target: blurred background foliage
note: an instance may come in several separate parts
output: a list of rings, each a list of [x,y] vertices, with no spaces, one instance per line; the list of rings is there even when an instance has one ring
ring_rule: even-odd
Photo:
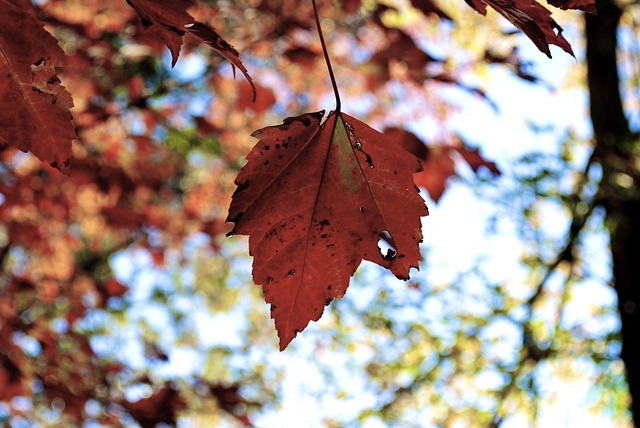
[[[235,187],[233,180],[255,140],[249,137],[253,130],[281,122],[284,117],[333,107],[332,93],[312,19],[312,3],[285,0],[199,1],[189,11],[197,20],[211,24],[238,49],[258,88],[258,100],[252,104],[250,88],[217,54],[188,37],[175,69],[164,46],[140,26],[139,19],[124,1],[47,0],[35,2],[37,13],[69,56],[60,77],[75,99],[74,118],[79,134],[68,179],[26,154],[2,146],[0,169],[0,239],[3,272],[0,289],[0,422],[13,427],[177,425],[186,427],[239,426],[415,427],[632,426],[616,301],[601,192],[602,168],[593,159],[594,142],[587,115],[582,13],[553,10],[577,56],[575,61],[556,49],[551,63],[496,13],[481,16],[461,2],[335,1],[320,1],[322,21],[346,110],[379,129],[398,127],[414,132],[434,154],[425,173],[437,177],[447,189],[444,195],[422,188],[432,215],[424,220],[423,265],[406,284],[368,264],[359,269],[345,298],[331,304],[320,321],[310,326],[284,353],[277,352],[276,335],[259,287],[252,283],[246,239],[227,237],[226,210]],[[620,59],[627,110],[637,113],[638,7],[632,2],[623,6]],[[449,149],[480,146],[486,159],[475,168]],[[530,103],[535,114],[513,123],[504,108]],[[544,112],[565,95],[574,111],[553,118]],[[489,160],[498,165],[500,176],[488,173]]]

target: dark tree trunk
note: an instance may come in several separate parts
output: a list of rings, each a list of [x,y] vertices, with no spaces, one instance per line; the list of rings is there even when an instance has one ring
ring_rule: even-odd
[[[621,357],[626,367],[627,379],[633,402],[631,407],[633,420],[636,426],[640,427],[640,338],[638,334],[640,305],[640,172],[634,158],[637,154],[637,138],[630,130],[622,105],[616,55],[617,45],[617,32],[622,11],[610,0],[596,0],[598,15],[586,17],[587,61],[591,116],[596,144],[595,153],[596,160],[602,165],[603,172],[602,185],[602,201],[607,213],[606,223],[610,233],[614,281],[621,321],[622,350]]]

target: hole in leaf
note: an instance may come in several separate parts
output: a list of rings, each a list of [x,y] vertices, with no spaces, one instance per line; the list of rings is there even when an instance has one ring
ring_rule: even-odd
[[[379,236],[378,247],[381,254],[385,259],[389,260],[394,259],[397,253],[394,241],[392,237],[388,231],[383,231]]]

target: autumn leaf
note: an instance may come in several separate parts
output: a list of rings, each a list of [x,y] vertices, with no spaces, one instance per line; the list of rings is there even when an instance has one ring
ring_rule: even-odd
[[[500,171],[495,163],[484,158],[477,149],[469,147],[458,139],[448,144],[441,144],[430,146],[425,145],[416,135],[406,130],[398,128],[388,128],[383,132],[386,136],[398,142],[404,149],[418,158],[423,164],[423,171],[413,176],[416,185],[426,190],[433,201],[438,202],[446,190],[449,179],[458,175],[456,171],[456,162],[458,157],[463,161],[476,173],[483,167],[493,175],[500,175]]]
[[[410,0],[413,7],[421,11],[426,16],[434,15],[444,20],[452,21],[452,18],[445,12],[432,0]]]
[[[253,277],[256,284],[262,285],[266,302],[270,304],[282,350],[312,321],[318,320],[324,309],[332,300],[343,296],[349,284],[349,279],[363,260],[371,261],[391,270],[399,278],[408,280],[410,267],[418,267],[420,256],[418,243],[422,240],[420,216],[427,216],[428,211],[413,182],[412,174],[421,170],[420,162],[393,140],[347,114],[333,111],[322,125],[324,110],[286,119],[282,125],[263,128],[252,134],[260,140],[248,155],[246,164],[236,178],[237,189],[230,206],[228,220],[236,224],[230,234],[249,235],[250,253],[254,256]],[[383,235],[393,248],[383,255],[377,246]]]
[[[5,0],[0,0],[2,11],[0,15],[0,141],[26,152],[31,152],[39,159],[52,165],[61,171],[65,171],[71,154],[71,143],[76,137],[70,109],[73,105],[72,97],[61,84],[56,74],[56,68],[63,65],[64,53],[57,43],[56,39],[45,30],[42,23],[24,10]]]
[[[167,383],[163,388],[157,391],[152,395],[135,402],[123,401],[122,404],[132,417],[143,428],[153,428],[160,423],[175,424],[177,420],[177,414],[179,410],[183,408],[185,404],[183,399],[175,388]]]
[[[263,114],[276,103],[276,98],[274,92],[270,89],[258,84],[254,85],[250,85],[249,83],[243,82],[238,86],[238,96],[236,102],[236,108],[240,110],[251,110],[258,114]],[[259,95],[254,102],[254,93]]]
[[[548,3],[553,6],[560,8],[564,10],[571,9],[583,10],[584,11],[592,14],[596,14],[595,0],[548,0]]]
[[[186,11],[191,4],[191,0],[127,0],[128,4],[137,12],[140,17],[143,27],[162,40],[172,53],[172,67],[176,64],[185,34],[191,34],[205,43],[221,55],[242,72],[253,89],[253,98],[255,99],[256,91],[252,79],[247,70],[240,60],[238,51],[218,34],[211,26],[197,21]]]
[[[551,17],[551,12],[534,0],[465,0],[467,4],[483,15],[486,15],[486,7],[490,6],[502,15],[530,38],[539,50],[551,58],[549,44],[555,45],[574,56],[570,43],[562,36],[562,28]],[[571,8],[578,7],[582,9],[588,9],[590,4],[594,4],[594,0],[556,0],[550,4],[560,5]]]

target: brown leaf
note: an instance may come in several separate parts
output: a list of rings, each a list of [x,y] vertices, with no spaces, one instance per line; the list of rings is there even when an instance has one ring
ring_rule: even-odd
[[[158,423],[176,424],[178,410],[184,406],[184,401],[177,390],[168,384],[149,397],[135,402],[124,402],[123,404],[126,409],[142,428],[154,428]]]
[[[444,20],[452,21],[452,18],[445,12],[432,0],[410,0],[413,7],[423,12],[425,16],[435,15]]]
[[[70,95],[61,84],[56,74],[56,67],[62,66],[64,55],[56,40],[43,28],[43,24],[24,10],[13,5],[5,0],[0,0],[2,11],[0,15],[0,140],[25,152],[30,151],[39,159],[50,164],[61,171],[65,171],[71,154],[71,143],[76,136],[70,111],[73,103]]]
[[[484,60],[493,64],[501,64],[511,68],[516,75],[522,79],[534,83],[536,83],[540,80],[534,75],[529,72],[530,63],[522,60],[518,53],[518,49],[514,47],[510,53],[506,54],[499,54],[489,50],[485,51]]]
[[[198,38],[221,55],[242,72],[253,89],[253,96],[255,100],[255,89],[252,79],[240,59],[238,51],[221,37],[211,26],[196,21],[186,10],[192,5],[190,0],[127,0],[127,2],[139,15],[143,26],[163,41],[172,53],[172,67],[176,64],[185,34],[190,34]]]
[[[318,52],[313,51],[306,47],[296,46],[297,47],[292,47],[286,50],[283,55],[290,61],[301,65],[306,68],[310,70],[314,68],[316,61],[322,54]]]
[[[413,182],[412,174],[420,170],[419,160],[400,148],[396,142],[349,115],[332,112],[321,126],[322,111],[286,119],[282,125],[260,129],[252,135],[260,140],[247,157],[248,161],[236,178],[237,189],[230,206],[228,220],[236,224],[230,234],[249,235],[250,252],[254,256],[253,277],[255,282],[262,285],[266,302],[271,304],[271,314],[279,334],[281,351],[312,320],[318,320],[326,306],[335,298],[342,298],[349,284],[349,280],[363,259],[371,261],[389,269],[399,278],[408,279],[410,268],[419,266],[420,254],[418,244],[422,239],[420,217],[427,215],[428,211]],[[381,236],[386,236],[394,250],[383,255],[378,247]]]
[[[541,5],[535,0],[465,0],[467,4],[483,15],[486,15],[486,6],[490,6],[502,15],[530,38],[540,51],[544,53],[551,59],[549,44],[556,45],[571,55],[574,56],[571,46],[568,42],[562,35],[562,28],[551,17],[551,12]]]
[[[583,10],[584,11],[592,14],[596,14],[595,0],[548,0],[549,4],[564,10],[571,9]]]

